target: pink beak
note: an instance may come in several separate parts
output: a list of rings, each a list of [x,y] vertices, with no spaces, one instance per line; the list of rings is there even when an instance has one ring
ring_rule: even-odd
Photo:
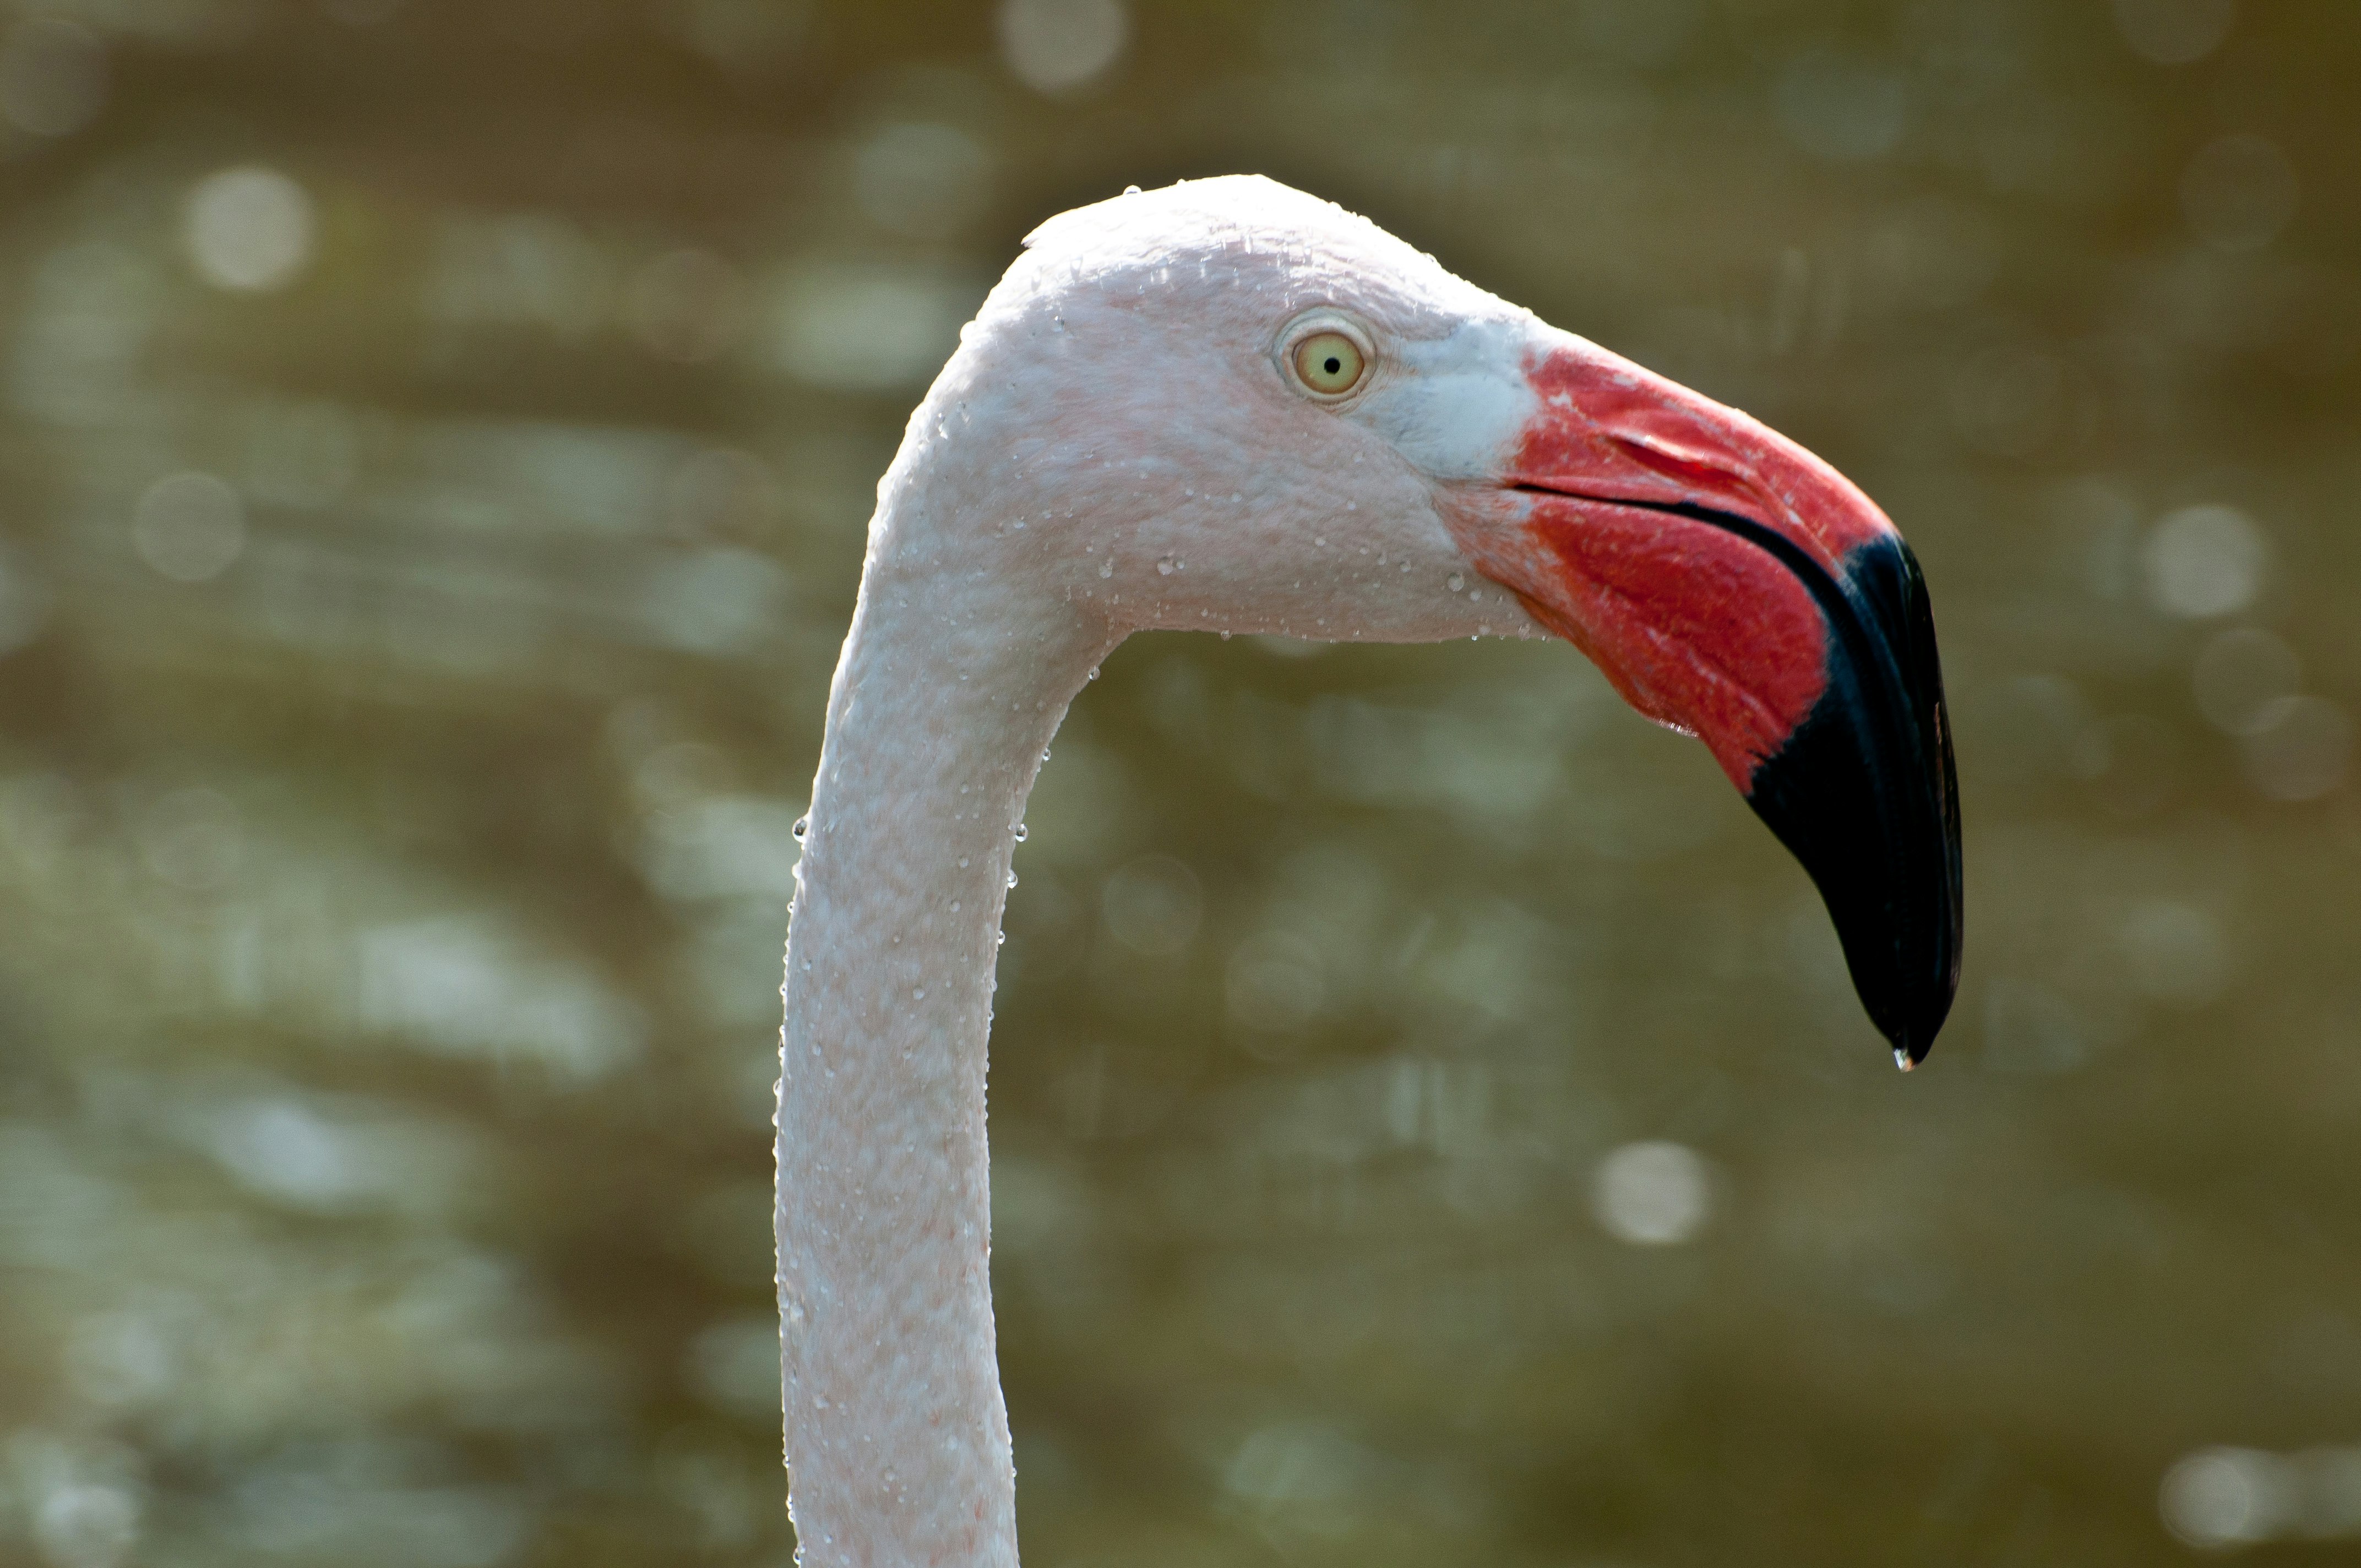
[[[1836,922],[1861,1000],[1905,1067],[1924,1058],[1957,990],[1962,920],[1956,780],[1931,618],[1917,562],[1883,511],[1827,463],[1754,420],[1570,335],[1525,367],[1539,404],[1497,487],[1455,497],[1455,536],[1481,571],[1517,593],[1535,619],[1582,648],[1642,713],[1703,740],[1731,781],[1815,878]]]

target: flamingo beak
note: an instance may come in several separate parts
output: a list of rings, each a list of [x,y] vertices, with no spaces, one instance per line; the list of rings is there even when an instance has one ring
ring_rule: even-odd
[[[1860,998],[1905,1069],[1922,1060],[1952,1004],[1963,940],[1960,848],[1954,761],[1925,580],[1908,546],[1876,505],[1825,462],[1757,422],[1579,339],[1562,335],[1527,359],[1524,373],[1539,402],[1496,487],[1469,499],[1471,527],[1454,526],[1478,569],[1518,594],[1536,620],[1580,647],[1643,715],[1702,739],[1734,784],[1813,878],[1833,919]]]

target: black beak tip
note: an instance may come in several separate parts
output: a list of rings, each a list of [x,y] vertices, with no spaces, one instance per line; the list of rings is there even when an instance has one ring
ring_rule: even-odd
[[[1812,877],[1830,911],[1861,1001],[1905,1071],[1924,1060],[1950,1008],[1958,986],[1963,927],[1956,773],[1930,612],[1918,565],[1897,535],[1852,552],[1840,576],[1812,583],[1830,627],[1826,687],[1820,700],[1778,753],[1758,767],[1747,798]]]
[[[1871,1003],[1856,974],[1856,987],[1861,990],[1872,1019],[1891,1042],[1896,1065],[1906,1073],[1925,1060],[1948,1014],[1956,989],[1956,976],[1925,986],[1914,1006],[1905,1001],[1902,1019],[1894,1022],[1887,1010]]]

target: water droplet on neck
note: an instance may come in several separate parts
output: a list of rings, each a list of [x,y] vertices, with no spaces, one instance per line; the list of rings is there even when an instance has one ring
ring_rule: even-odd
[[[1087,680],[1094,681],[1100,677],[1100,668],[1094,665],[1090,668],[1087,674]]]
[[[913,1000],[923,1000],[926,995],[926,990],[922,987],[913,989]]]
[[[800,842],[806,839],[809,826],[809,817],[806,816],[796,818],[791,828],[792,838]]]
[[[1449,575],[1446,579],[1446,586],[1450,592],[1458,593],[1465,588],[1465,579],[1463,575],[1455,572]]]
[[[1016,841],[1023,842],[1028,838],[1029,830],[1027,825],[1021,822],[1014,828],[1014,836]]]
[[[1103,579],[1108,579],[1112,577],[1114,571],[1112,561],[1108,560],[1101,563],[1097,575]]]
[[[1219,634],[1222,641],[1229,641],[1232,637],[1232,632],[1226,629],[1223,629]]]
[[[1172,558],[1167,557],[1159,561],[1157,565],[1157,570],[1159,576],[1170,576],[1176,568]]]
[[[959,913],[961,907],[961,902],[957,900],[952,900],[949,906],[950,913]]]
[[[1015,888],[1018,883],[1018,876],[1012,871],[1007,874],[1006,886],[1011,889]]]
[[[1045,763],[1050,760],[1050,751],[1046,747],[1041,756],[1041,761]]]
[[[970,859],[966,857],[962,857],[959,860],[958,864],[961,869],[966,869],[970,864]]]

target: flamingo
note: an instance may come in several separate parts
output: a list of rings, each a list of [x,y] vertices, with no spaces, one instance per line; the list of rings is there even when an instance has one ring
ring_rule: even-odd
[[[1574,642],[1642,714],[1694,735],[1817,883],[1867,1012],[1905,1069],[1926,1055],[1955,993],[1962,929],[1956,784],[1931,618],[1916,559],[1879,508],[1830,466],[1765,426],[1506,303],[1356,215],[1261,177],[1224,177],[1126,194],[1052,218],[1032,235],[915,412],[879,490],[857,603],[832,685],[790,916],[777,1137],[777,1267],[791,1516],[808,1568],[1016,1567],[1015,1482],[990,1295],[985,1079],[996,948],[1024,804],[1069,702],[1131,631],[1180,628],[1367,642],[1554,636]]]

